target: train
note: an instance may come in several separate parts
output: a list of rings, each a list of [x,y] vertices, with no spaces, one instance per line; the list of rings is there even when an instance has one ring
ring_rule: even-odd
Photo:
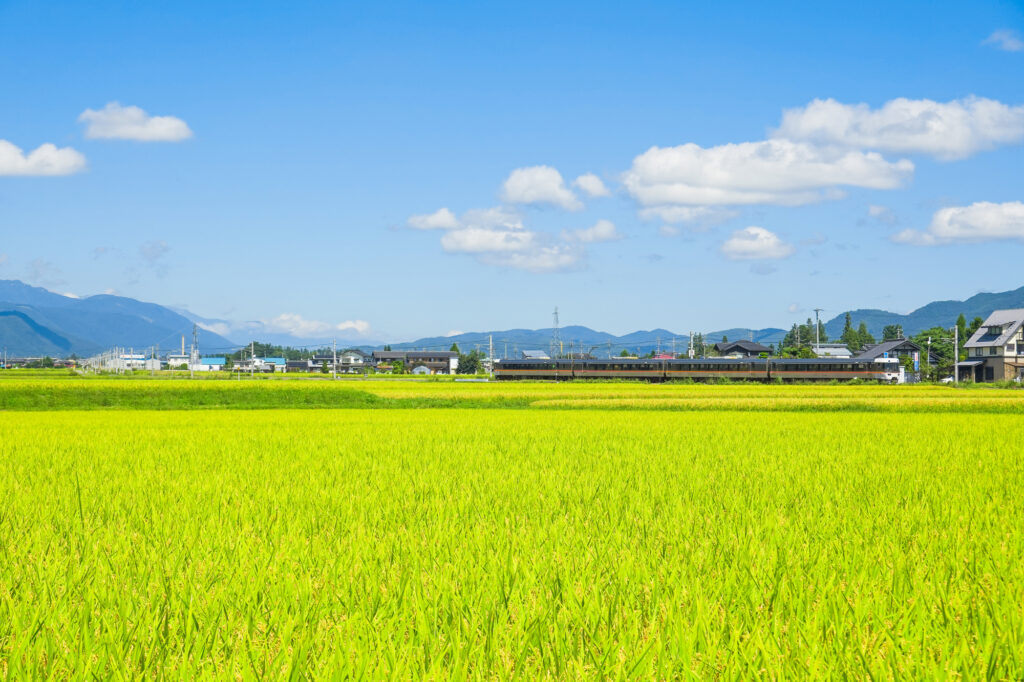
[[[898,358],[855,359],[851,358],[825,358],[803,359],[779,358],[729,358],[651,359],[618,358],[602,359],[505,359],[494,362],[493,375],[498,380],[633,379],[654,382],[684,379],[703,381],[726,379],[733,380],[762,381],[780,380],[784,382],[803,381],[813,382],[860,379],[889,383],[904,383],[906,379],[905,371]]]

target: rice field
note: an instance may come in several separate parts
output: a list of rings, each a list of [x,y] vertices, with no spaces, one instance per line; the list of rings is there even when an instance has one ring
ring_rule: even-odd
[[[459,679],[1024,678],[1024,469],[1020,422],[1024,392],[940,387],[584,384],[461,384],[438,382],[195,382],[101,379],[52,381],[0,379],[0,673],[11,678]]]

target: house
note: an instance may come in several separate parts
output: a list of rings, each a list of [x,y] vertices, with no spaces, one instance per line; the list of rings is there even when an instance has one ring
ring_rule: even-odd
[[[269,357],[265,358],[253,358],[251,361],[251,366],[244,369],[252,369],[258,372],[272,373],[275,372],[284,372],[286,369],[286,359],[282,357]]]
[[[285,372],[309,372],[312,368],[311,360],[290,360],[286,361]]]
[[[758,357],[762,354],[771,354],[771,348],[751,341],[737,341],[735,342],[719,342],[713,345],[715,350],[720,356],[725,357],[741,358],[750,357]]]
[[[1024,309],[995,310],[964,345],[968,358],[958,363],[958,370],[960,377],[981,382],[1005,380],[1021,381],[1024,377]]]
[[[226,363],[226,357],[202,357],[190,368],[195,371],[218,371],[223,370]]]
[[[876,344],[866,345],[855,357],[859,359],[871,360],[881,358],[898,358],[902,360],[906,358],[912,359],[914,363],[914,371],[920,371],[920,366],[922,362],[929,365],[937,364],[939,359],[935,353],[928,354],[920,345],[906,338],[901,338],[881,342]]]
[[[815,352],[818,357],[824,357],[848,359],[853,357],[853,353],[846,344],[838,343],[823,343],[814,345]]]
[[[540,350],[525,350],[521,352],[521,358],[525,360],[550,360],[550,356],[546,351]]]
[[[454,374],[458,367],[458,353],[451,351],[374,351],[372,357],[375,367],[382,370],[389,370],[396,361],[401,362],[407,370],[412,370],[419,366],[426,367],[431,374]]]
[[[143,354],[133,353],[123,353],[119,355],[120,364],[120,368],[127,370],[146,369],[146,364],[147,356]]]
[[[372,359],[371,355],[359,349],[346,349],[338,353],[338,372],[353,373],[361,372],[372,363]]]
[[[177,369],[188,365],[190,360],[189,356],[185,354],[176,353],[167,355],[167,364],[170,369]]]

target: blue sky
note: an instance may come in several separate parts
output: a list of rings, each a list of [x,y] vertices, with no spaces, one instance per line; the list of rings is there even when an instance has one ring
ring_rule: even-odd
[[[857,8],[803,4],[560,3],[340,5],[336,4],[84,3],[0,3],[0,65],[3,78],[0,143],[0,276],[82,296],[111,291],[234,323],[236,340],[245,341],[244,321],[304,336],[397,340],[460,331],[548,326],[556,304],[565,324],[581,324],[616,333],[661,326],[677,331],[789,325],[819,306],[827,317],[854,306],[907,311],[927,302],[1019,287],[1024,241],[1024,10],[1018,3],[880,3]]]

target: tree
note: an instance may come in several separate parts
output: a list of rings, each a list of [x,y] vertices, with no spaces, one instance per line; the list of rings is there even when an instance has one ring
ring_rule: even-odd
[[[473,350],[466,354],[460,354],[458,365],[456,372],[459,374],[476,374],[480,372],[483,357],[483,353],[478,350]]]
[[[886,325],[883,329],[883,341],[895,340],[903,338],[904,334],[902,326],[899,324],[894,324],[892,325]]]
[[[722,343],[727,343],[728,341],[728,340],[727,336],[723,334],[722,339]]]
[[[858,351],[861,347],[861,340],[859,334],[853,327],[851,317],[849,311],[845,315],[844,327],[840,339],[845,345],[853,351]]]
[[[982,326],[984,321],[981,317],[975,317],[971,322],[970,326],[966,329],[965,338],[969,338],[971,336]]]
[[[872,345],[876,343],[876,339],[870,333],[865,322],[861,322],[858,328],[857,333],[859,344],[858,348],[862,348],[867,345]]]
[[[321,373],[326,374],[328,373],[328,364],[326,360],[324,360],[321,365]]]
[[[405,371],[404,362],[396,359],[391,362],[392,370],[392,374],[403,374]]]
[[[453,343],[450,348],[450,352],[454,352],[458,354],[461,354],[461,352],[457,344],[458,343]]]
[[[620,354],[620,357],[629,357],[629,351],[625,349],[623,349]]]
[[[231,356],[230,355],[226,357],[224,366],[224,370],[231,370],[233,367],[233,360]]]
[[[386,344],[383,349],[385,351],[390,352],[392,349],[390,345],[388,344]]]

